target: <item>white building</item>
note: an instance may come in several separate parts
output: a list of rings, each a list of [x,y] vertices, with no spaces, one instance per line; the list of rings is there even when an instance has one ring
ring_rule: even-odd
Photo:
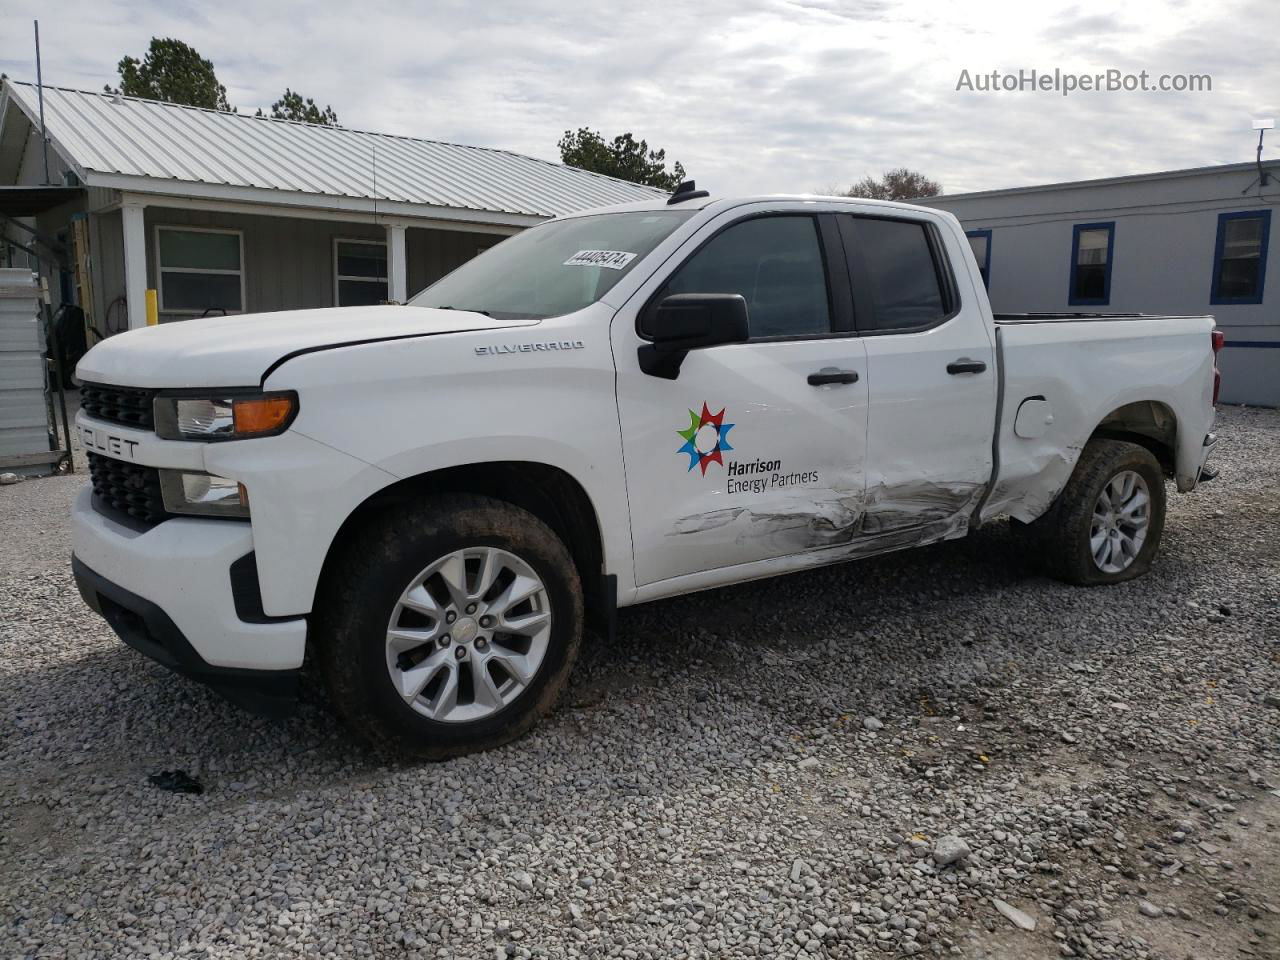
[[[1222,401],[1280,407],[1280,245],[1269,245],[1273,210],[1280,201],[1280,164],[1263,164],[1269,182],[1260,185],[1258,165],[1249,163],[930,198],[919,203],[951,211],[964,224],[987,282],[995,312],[1039,312],[1054,311],[1213,314],[1227,341],[1218,362],[1223,372]]]

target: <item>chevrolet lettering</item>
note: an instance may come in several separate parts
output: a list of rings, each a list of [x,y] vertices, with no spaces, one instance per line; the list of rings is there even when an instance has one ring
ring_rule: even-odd
[[[132,459],[138,442],[110,434],[102,429],[89,426],[81,422],[78,426],[82,444],[86,450],[108,455],[120,459]]]

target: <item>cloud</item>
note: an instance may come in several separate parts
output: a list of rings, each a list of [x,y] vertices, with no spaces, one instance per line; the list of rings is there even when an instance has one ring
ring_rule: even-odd
[[[950,193],[1252,159],[1251,116],[1277,113],[1280,68],[1270,48],[1280,26],[1280,9],[1270,0],[1228,0],[1210,7],[1163,0],[1138,0],[1122,7],[1053,2],[1037,5],[1001,0],[979,7],[942,0],[705,0],[698,4],[581,5],[539,0],[517,3],[442,2],[416,5],[372,0],[357,5],[292,0],[209,4],[150,0],[44,3],[10,0],[6,10],[11,26],[40,15],[46,82],[92,90],[116,79],[115,64],[124,54],[142,55],[152,35],[179,37],[213,60],[231,101],[245,110],[268,106],[288,86],[335,108],[348,126],[515,150],[554,160],[562,131],[588,125],[610,135],[630,130],[680,161],[705,186],[721,193],[807,191],[903,165],[923,170]],[[955,90],[959,72],[1036,70],[1211,73],[1214,89],[1204,93],[972,93]],[[29,34],[10,29],[0,40],[0,70],[34,80]]]

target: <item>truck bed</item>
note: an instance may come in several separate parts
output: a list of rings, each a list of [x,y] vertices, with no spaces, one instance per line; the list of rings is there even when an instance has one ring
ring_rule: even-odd
[[[995,482],[979,513],[982,520],[1004,515],[1030,522],[1045,511],[1068,480],[1079,453],[1099,424],[1109,422],[1114,430],[1162,438],[1177,445],[1175,474],[1180,490],[1194,487],[1203,457],[1202,443],[1211,426],[1214,365],[1211,343],[1212,317],[1141,314],[1026,313],[995,315],[999,375]],[[1018,415],[1027,401],[1035,401],[1019,428]]]
[[[1157,319],[1180,319],[1190,315],[1168,315],[1137,313],[1062,313],[1047,312],[1043,313],[997,313],[992,315],[996,324],[1024,324],[1081,321],[1099,321]]]

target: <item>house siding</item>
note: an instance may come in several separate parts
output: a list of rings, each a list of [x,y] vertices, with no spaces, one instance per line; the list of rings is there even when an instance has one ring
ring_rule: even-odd
[[[412,296],[471,259],[480,251],[494,245],[506,237],[485,234],[410,228],[406,235],[407,279],[408,294]]]
[[[335,239],[385,240],[385,229],[380,224],[361,224],[148,206],[145,211],[148,287],[157,288],[156,226],[184,226],[241,231],[243,238],[242,254],[246,313],[327,307],[335,305],[333,246]],[[500,236],[409,227],[405,238],[410,296],[470,259],[478,249],[498,241]],[[124,283],[120,213],[99,216],[104,292],[123,291]],[[162,323],[187,318],[190,314],[161,314]]]
[[[119,210],[90,215],[91,270],[95,311],[93,321],[98,330],[108,335],[127,330],[127,313],[123,301],[125,294],[125,272],[122,236],[122,216]]]

